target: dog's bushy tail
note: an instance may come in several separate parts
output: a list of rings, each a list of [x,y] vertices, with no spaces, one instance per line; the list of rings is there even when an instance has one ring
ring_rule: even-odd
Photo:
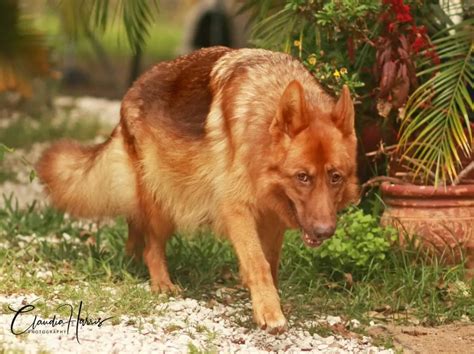
[[[125,149],[122,137],[118,134],[113,134],[111,138],[104,143],[92,146],[83,146],[76,142],[69,141],[58,142],[44,152],[36,167],[38,175],[51,199],[54,206],[75,216],[84,217],[97,217],[121,215],[129,215],[134,206],[136,189],[135,177],[131,161]]]

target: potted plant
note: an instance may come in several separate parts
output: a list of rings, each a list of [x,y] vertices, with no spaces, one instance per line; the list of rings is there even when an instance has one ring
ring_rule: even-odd
[[[419,235],[426,243],[444,251],[447,245],[451,249],[458,245],[462,245],[467,249],[474,247],[474,174],[472,93],[472,85],[474,77],[472,57],[474,20],[470,18],[443,30],[433,37],[433,48],[428,51],[436,50],[437,60],[433,62],[431,54],[417,67],[417,77],[425,80],[409,97],[401,116],[400,136],[390,162],[389,175],[396,178],[392,183],[382,183],[381,190],[386,207],[381,223],[395,226],[403,233]]]

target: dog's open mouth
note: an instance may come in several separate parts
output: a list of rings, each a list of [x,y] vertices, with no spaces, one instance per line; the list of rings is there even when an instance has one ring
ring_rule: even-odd
[[[301,230],[301,237],[304,243],[307,247],[314,248],[318,247],[324,242],[325,238],[318,238],[312,237],[306,232],[304,230],[298,218],[295,205],[294,204],[290,198],[288,198],[288,205],[296,225],[297,223]]]
[[[305,245],[309,247],[314,248],[318,247],[322,244],[324,240],[322,239],[316,239],[309,236],[306,232],[302,231],[302,239]]]

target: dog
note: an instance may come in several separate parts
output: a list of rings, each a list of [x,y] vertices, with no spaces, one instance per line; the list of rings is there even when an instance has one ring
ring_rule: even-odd
[[[286,54],[259,49],[233,49],[212,46],[171,61],[159,63],[143,74],[128,91],[122,102],[119,123],[105,143],[87,147],[68,141],[58,142],[45,151],[37,165],[37,172],[54,206],[78,217],[102,217],[122,215],[127,218],[129,235],[126,246],[127,253],[144,259],[149,270],[152,291],[176,291],[177,287],[170,280],[165,257],[166,242],[175,231],[190,232],[208,224],[217,235],[225,235],[233,245],[239,261],[242,281],[250,290],[255,323],[273,334],[286,330],[287,322],[281,309],[277,286],[277,276],[284,231],[290,228],[301,228],[303,242],[310,247],[317,247],[336,230],[336,213],[358,197],[358,183],[356,175],[356,138],[354,130],[354,106],[348,89],[345,85],[338,100],[329,95],[299,61]]]

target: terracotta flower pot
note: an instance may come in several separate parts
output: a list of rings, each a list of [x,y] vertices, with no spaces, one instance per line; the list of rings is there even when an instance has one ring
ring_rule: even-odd
[[[443,187],[408,185],[396,185],[388,183],[382,183],[381,189],[386,208],[381,220],[382,225],[391,225],[400,230],[400,235],[418,235],[425,244],[443,252],[449,248],[456,251],[460,246],[470,254],[474,249],[474,185],[463,185]],[[470,258],[474,255],[467,254]]]

